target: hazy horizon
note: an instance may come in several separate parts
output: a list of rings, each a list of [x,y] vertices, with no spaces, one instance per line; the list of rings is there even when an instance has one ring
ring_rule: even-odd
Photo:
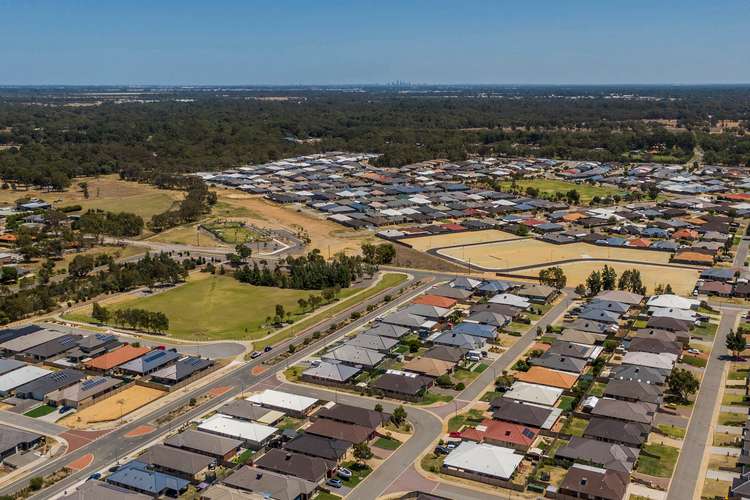
[[[54,2],[47,0],[20,2],[1,0],[0,39],[4,50],[0,86],[364,86],[406,81],[427,85],[541,86],[574,85],[622,86],[629,85],[740,85],[750,83],[750,58],[746,50],[746,27],[750,14],[750,1],[732,0],[715,4],[695,0],[654,2],[638,0],[625,4],[587,0],[572,2],[541,0],[534,2],[505,2],[428,0],[364,2],[290,0],[282,3],[265,0],[246,2],[222,0],[209,3],[192,0],[154,3],[136,0],[124,6],[105,2]]]

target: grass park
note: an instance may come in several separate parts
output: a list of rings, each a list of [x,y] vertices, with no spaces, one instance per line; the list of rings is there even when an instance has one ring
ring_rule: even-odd
[[[298,301],[321,293],[316,290],[301,290],[254,286],[242,283],[229,276],[198,273],[191,275],[187,283],[163,292],[127,300],[103,301],[102,305],[112,310],[134,308],[163,312],[170,320],[168,335],[179,339],[208,341],[215,340],[252,340],[261,338],[273,332],[273,328],[266,326],[267,318],[275,316],[275,306],[280,303],[289,314],[287,318],[295,321],[297,331],[320,320],[317,313],[303,320],[312,311],[300,309]],[[405,275],[388,273],[375,286],[368,288],[354,287],[341,290],[338,296],[339,301],[325,310],[326,316],[339,312],[372,295],[405,279]],[[71,320],[92,323],[91,306],[85,306],[66,314],[65,318]]]
[[[581,204],[587,204],[596,196],[603,198],[609,196],[617,195],[624,196],[627,192],[613,187],[583,183],[580,184],[556,179],[524,179],[516,181],[516,187],[524,191],[529,187],[538,189],[541,195],[553,195],[558,192],[565,193],[574,189],[580,194],[580,200]],[[502,183],[501,188],[506,191],[511,191],[512,181]]]

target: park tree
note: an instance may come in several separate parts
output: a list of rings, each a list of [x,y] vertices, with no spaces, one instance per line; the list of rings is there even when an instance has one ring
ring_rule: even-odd
[[[617,282],[617,276],[616,272],[612,266],[605,265],[601,273],[601,286],[603,290],[614,290],[616,286]]]
[[[565,288],[567,281],[564,271],[558,266],[552,267],[540,270],[539,275],[539,280],[541,284],[547,285],[559,289]]]
[[[68,267],[68,273],[74,277],[81,278],[85,276],[94,269],[94,260],[92,256],[88,255],[76,255],[70,263]]]
[[[101,306],[98,302],[94,302],[92,308],[92,317],[98,322],[103,324],[107,323],[110,317],[110,312],[105,307]]]
[[[587,290],[591,296],[597,295],[602,289],[602,279],[601,274],[598,270],[594,270],[588,277],[586,281]]]
[[[728,350],[731,351],[735,359],[739,358],[740,354],[746,349],[747,345],[746,337],[742,332],[738,331],[730,330],[726,338],[725,344]]]
[[[687,370],[679,368],[675,368],[670,374],[667,379],[667,381],[669,392],[679,398],[681,402],[687,402],[690,395],[696,393],[699,387],[699,382],[691,372]]]

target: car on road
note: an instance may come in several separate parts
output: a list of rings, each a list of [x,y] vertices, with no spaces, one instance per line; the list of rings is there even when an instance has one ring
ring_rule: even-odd
[[[339,479],[331,478],[326,481],[326,484],[335,488],[340,488],[343,486],[343,482]]]
[[[255,359],[262,355],[262,352],[258,351],[253,351],[250,357],[252,358],[250,359]]]
[[[272,350],[272,346],[269,345],[264,348],[263,352],[267,352],[266,353],[271,351]]]
[[[337,475],[342,478],[345,479],[350,479],[353,475],[352,471],[344,467],[340,467],[337,471]]]

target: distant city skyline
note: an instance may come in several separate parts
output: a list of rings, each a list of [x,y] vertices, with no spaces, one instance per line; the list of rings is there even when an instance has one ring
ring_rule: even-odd
[[[583,0],[572,2],[541,0],[534,2],[421,0],[368,3],[353,1],[229,1],[199,2],[192,0],[157,2],[133,1],[123,5],[109,2],[32,0],[27,2],[0,0],[0,42],[3,48],[0,85],[360,85],[393,83],[507,85],[750,84],[750,54],[747,50],[747,23],[750,18],[749,0],[714,2],[669,0],[658,2],[635,1],[626,3]]]

